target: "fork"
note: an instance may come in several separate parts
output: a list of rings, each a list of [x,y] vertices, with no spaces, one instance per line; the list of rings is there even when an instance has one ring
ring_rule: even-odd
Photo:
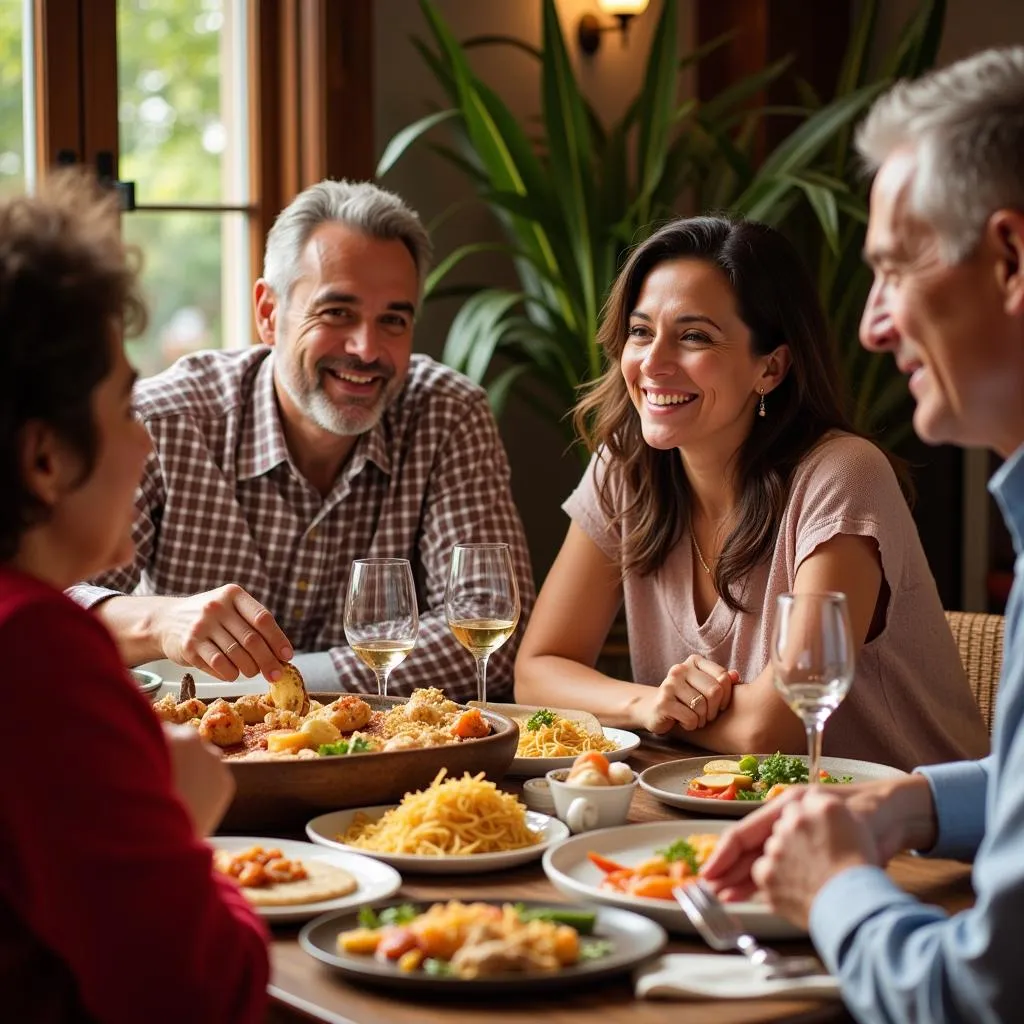
[[[709,887],[701,879],[685,885],[674,887],[672,891],[677,901],[704,940],[715,950],[738,949],[756,966],[763,968],[768,979],[795,978],[816,974],[826,973],[817,958],[809,956],[784,957],[775,950],[761,946],[752,935],[744,931],[742,924],[723,904]]]

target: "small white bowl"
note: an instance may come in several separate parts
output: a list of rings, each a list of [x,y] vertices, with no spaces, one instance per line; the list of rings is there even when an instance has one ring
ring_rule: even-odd
[[[163,678],[154,672],[142,669],[130,669],[130,674],[139,687],[140,691],[152,701],[163,684]]]

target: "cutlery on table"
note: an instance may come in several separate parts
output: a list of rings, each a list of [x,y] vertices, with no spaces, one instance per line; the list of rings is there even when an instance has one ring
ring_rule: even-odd
[[[810,956],[783,956],[776,951],[762,946],[746,931],[738,920],[703,881],[697,880],[686,885],[673,887],[673,895],[704,940],[715,950],[738,949],[755,965],[764,969],[767,980],[794,978],[827,973],[818,959]]]

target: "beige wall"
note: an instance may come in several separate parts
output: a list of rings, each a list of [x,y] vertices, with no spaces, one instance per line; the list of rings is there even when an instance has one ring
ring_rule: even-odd
[[[568,522],[559,506],[580,477],[581,463],[575,452],[566,452],[563,435],[515,403],[505,413],[501,426],[513,469],[513,488],[525,523],[539,583],[558,550]],[[408,39],[413,34],[425,39],[430,35],[416,0],[377,0],[375,5],[376,133],[378,154],[396,130],[444,104],[444,96]],[[598,53],[581,61],[575,42],[575,25],[580,13],[597,9],[593,0],[560,0],[558,7],[563,33],[586,96],[608,121],[618,118],[639,89],[646,55],[662,3],[654,0],[646,13],[632,22],[626,43],[616,34],[605,35]],[[482,34],[507,34],[539,46],[541,39],[540,0],[437,0],[436,5],[459,40]],[[472,194],[463,177],[421,145],[388,174],[382,183],[400,193],[429,222],[451,204]],[[474,51],[471,60],[476,71],[524,121],[540,112],[539,79],[533,59],[514,49],[490,47]],[[433,233],[437,249],[444,254],[465,241],[500,237],[488,211],[473,205]],[[438,356],[458,302],[448,300],[429,305],[418,328],[417,348]],[[482,282],[515,286],[515,277],[501,256],[477,258],[449,281]],[[684,17],[682,46],[690,39],[688,17]]]

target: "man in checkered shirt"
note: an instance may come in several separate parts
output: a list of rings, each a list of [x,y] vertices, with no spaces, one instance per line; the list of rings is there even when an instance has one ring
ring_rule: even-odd
[[[263,276],[254,287],[254,310],[262,344],[244,350],[199,352],[137,385],[134,403],[155,444],[137,495],[134,562],[68,591],[109,626],[128,665],[164,657],[229,681],[240,675],[279,678],[281,662],[294,661],[312,689],[376,691],[375,678],[345,643],[343,612],[351,561],[363,557],[406,557],[412,564],[421,614],[416,649],[390,678],[389,693],[407,693],[419,686],[439,686],[455,699],[476,697],[474,659],[452,638],[444,617],[444,594],[452,546],[458,542],[508,542],[526,619],[533,602],[534,589],[525,538],[511,494],[507,459],[484,391],[456,372],[412,351],[414,318],[430,256],[430,241],[418,217],[399,198],[368,183],[324,181],[305,190],[280,214],[267,239]],[[509,699],[520,629],[489,661],[488,697]]]

